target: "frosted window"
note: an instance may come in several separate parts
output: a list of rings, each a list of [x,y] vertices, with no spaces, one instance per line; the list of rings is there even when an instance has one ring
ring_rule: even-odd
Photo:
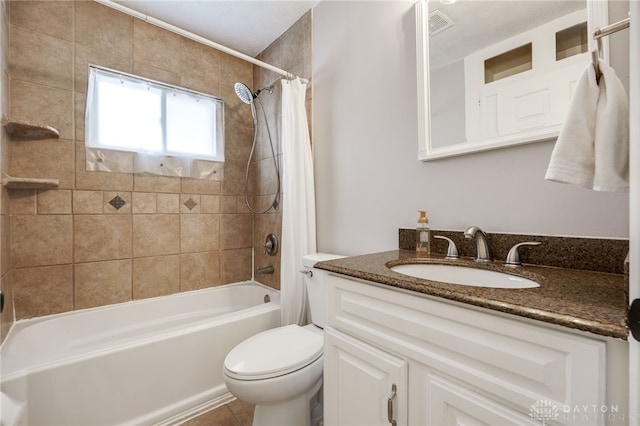
[[[90,70],[86,116],[86,144],[88,148],[110,149],[121,151],[132,151],[146,155],[161,155],[203,160],[224,161],[224,150],[223,101],[212,96],[148,80],[127,74],[90,66]],[[159,160],[159,166],[165,166],[163,160]]]

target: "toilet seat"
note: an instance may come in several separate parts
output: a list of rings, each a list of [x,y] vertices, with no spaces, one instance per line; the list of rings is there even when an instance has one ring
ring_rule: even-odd
[[[255,380],[271,378],[284,375],[300,369],[312,363],[322,356],[323,350],[323,335],[296,325],[289,325],[262,332],[249,338],[238,345],[226,356],[224,363],[224,373],[230,377],[241,380]]]

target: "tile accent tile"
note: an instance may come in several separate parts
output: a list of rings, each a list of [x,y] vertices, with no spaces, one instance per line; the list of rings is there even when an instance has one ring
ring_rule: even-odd
[[[194,207],[198,205],[192,198],[190,198],[183,204],[191,211],[192,211]]]
[[[181,194],[181,205],[182,203],[181,212],[184,213],[200,213],[201,209],[200,208],[200,196],[195,195]]]
[[[112,191],[105,191],[103,194],[103,207],[104,213],[119,214],[132,214],[132,193],[128,192]]]
[[[100,262],[82,263],[74,265],[74,280],[75,284],[74,297],[74,303],[75,309],[82,309],[116,303],[125,302],[131,300],[132,288],[132,263],[131,259]]]
[[[180,290],[180,257],[177,255],[165,256],[138,258],[133,258],[133,299],[140,299],[176,293]]]
[[[151,215],[141,214],[139,215],[133,215],[133,256],[138,257],[177,254],[180,252],[180,219],[179,215],[168,215],[162,214]]]
[[[69,265],[33,267],[13,270],[14,280],[13,286],[15,310],[17,319],[23,319],[65,312],[73,309],[73,265]]]
[[[132,223],[130,215],[74,215],[74,240],[75,262],[90,262],[130,258],[132,254]]]
[[[118,210],[126,204],[128,204],[118,195],[117,195],[111,199],[108,203],[114,208],[117,210]]]
[[[67,264],[72,262],[73,247],[72,236],[72,215],[19,215],[11,217],[12,260],[15,268],[50,265]]]
[[[68,190],[49,190],[47,191],[38,191],[37,202],[38,214],[72,214],[72,191]]]
[[[219,248],[220,222],[217,215],[193,214],[187,215],[180,215],[180,233],[181,249],[182,253],[200,252],[218,250]]]
[[[180,256],[181,265],[180,266],[180,291],[186,291],[195,290],[215,286],[220,284],[220,256],[219,252],[204,252],[200,253],[184,254]]]

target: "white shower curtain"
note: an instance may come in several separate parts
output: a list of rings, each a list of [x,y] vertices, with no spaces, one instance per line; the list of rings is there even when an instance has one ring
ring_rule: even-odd
[[[306,84],[297,79],[291,81],[282,79],[282,106],[281,141],[283,153],[282,176],[283,207],[282,214],[281,288],[282,325],[304,324],[306,314],[306,291],[302,269],[302,256],[316,251],[316,231],[314,181],[313,164],[305,106]]]

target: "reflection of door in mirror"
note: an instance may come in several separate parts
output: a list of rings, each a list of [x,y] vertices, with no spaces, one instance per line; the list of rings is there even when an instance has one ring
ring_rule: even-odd
[[[591,58],[588,52],[587,1],[530,1],[526,0],[496,1],[459,0],[453,3],[449,1],[428,0],[429,50],[430,149],[444,148],[454,144],[482,143],[493,140],[524,139],[542,134],[547,137],[558,131],[566,114],[574,85]]]
[[[568,1],[502,1],[494,2],[460,1],[449,5],[436,1],[430,1],[430,13],[442,20],[443,15],[452,24],[430,36],[430,53],[432,128],[433,147],[450,143],[479,141],[561,124],[567,109],[572,87],[589,59],[587,53],[586,2]],[[451,45],[456,38],[469,41]],[[508,33],[506,26],[513,28]]]

